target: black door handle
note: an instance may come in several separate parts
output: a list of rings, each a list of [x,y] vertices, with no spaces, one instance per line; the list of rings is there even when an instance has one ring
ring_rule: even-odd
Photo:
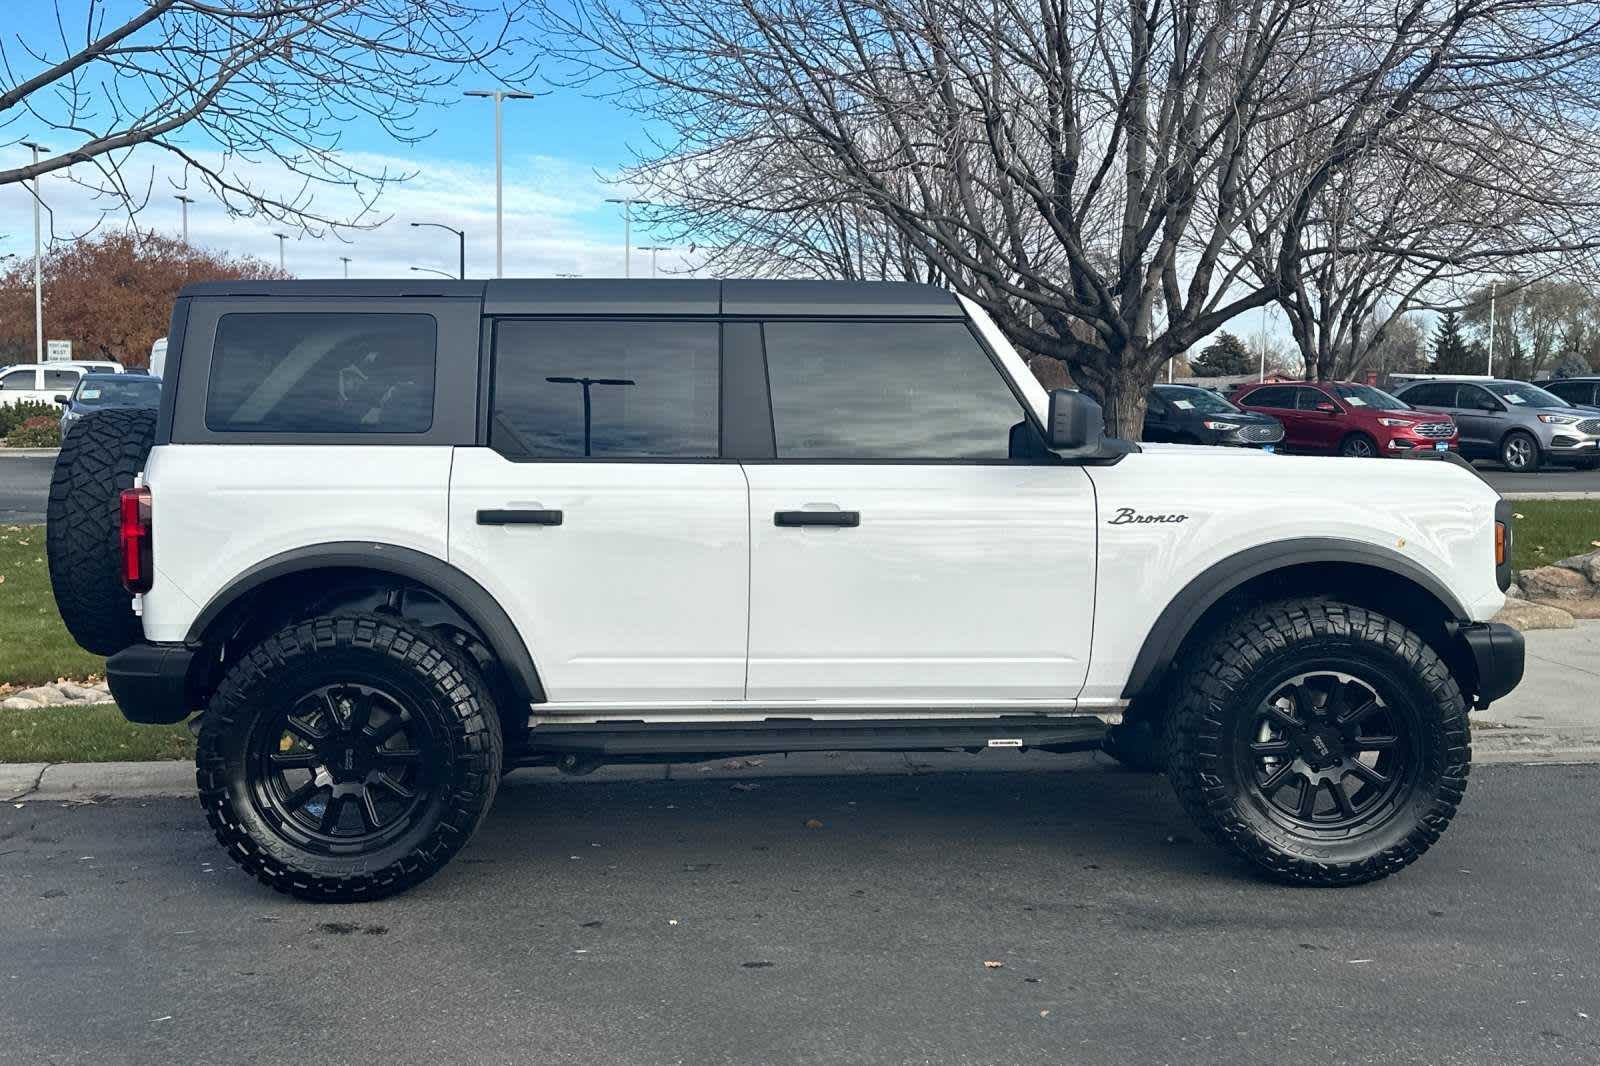
[[[478,510],[476,517],[477,525],[537,525],[558,526],[563,523],[563,512],[559,510],[527,509],[510,509],[506,510]]]
[[[860,514],[856,511],[831,511],[797,510],[775,512],[775,525],[781,527],[825,526],[854,528],[860,525]]]

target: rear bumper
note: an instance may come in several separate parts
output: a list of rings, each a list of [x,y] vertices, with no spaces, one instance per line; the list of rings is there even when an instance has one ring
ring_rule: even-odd
[[[1525,648],[1522,633],[1507,625],[1492,622],[1461,625],[1456,633],[1474,667],[1476,678],[1474,706],[1480,709],[1511,692],[1521,681],[1524,671]]]
[[[141,644],[133,645],[107,659],[107,682],[118,707],[128,720],[140,724],[169,724],[182,721],[191,714],[190,682],[197,660],[195,650],[181,644]]]

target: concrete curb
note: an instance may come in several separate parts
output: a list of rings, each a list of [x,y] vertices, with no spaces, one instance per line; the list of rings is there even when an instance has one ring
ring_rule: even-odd
[[[7,448],[0,445],[0,458],[8,457],[23,458],[55,458],[58,454],[60,449],[36,448]]]
[[[1529,500],[1554,500],[1587,501],[1600,500],[1600,491],[1570,491],[1566,492],[1510,492],[1501,494],[1503,498],[1510,501]]]
[[[633,781],[709,781],[756,785],[762,781],[798,777],[906,776],[953,773],[1039,773],[1080,771],[1096,767],[1113,772],[1117,766],[1105,755],[1093,752],[1062,756],[1048,753],[995,751],[972,755],[961,753],[806,753],[725,759],[702,764],[625,765],[603,767],[584,777],[567,776],[547,767],[515,771],[502,782],[502,788],[545,787]],[[172,761],[57,764],[0,764],[0,801],[90,803],[108,799],[180,798],[194,796],[195,778],[192,763]],[[1480,764],[1559,764],[1600,763],[1600,729],[1542,732],[1517,729],[1478,728],[1473,735],[1473,761]]]

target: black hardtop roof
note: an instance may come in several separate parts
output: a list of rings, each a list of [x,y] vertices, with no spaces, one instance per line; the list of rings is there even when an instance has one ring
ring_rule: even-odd
[[[905,282],[792,280],[598,279],[392,280],[323,280],[204,282],[183,287],[179,297],[408,298],[458,297],[483,299],[485,315],[666,315],[807,316],[962,317],[962,308],[952,294],[935,286]]]

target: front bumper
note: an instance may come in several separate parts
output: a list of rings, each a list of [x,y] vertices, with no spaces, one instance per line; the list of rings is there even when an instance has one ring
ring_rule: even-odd
[[[133,645],[107,659],[107,683],[119,708],[128,721],[140,724],[172,724],[185,720],[193,710],[191,679],[195,673],[198,660],[195,650],[181,644],[154,644],[143,643]]]
[[[1489,622],[1460,625],[1455,634],[1475,672],[1475,692],[1474,707],[1481,709],[1512,691],[1521,681],[1524,671],[1525,648],[1522,634],[1510,626],[1500,623]]]

